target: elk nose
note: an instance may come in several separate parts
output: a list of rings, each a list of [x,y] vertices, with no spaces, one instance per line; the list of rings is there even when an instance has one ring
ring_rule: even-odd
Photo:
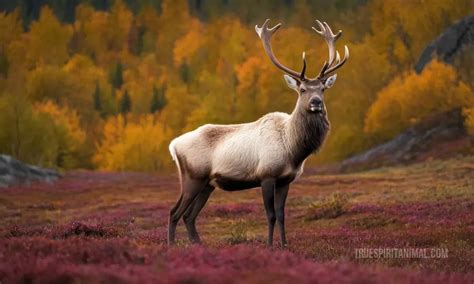
[[[316,98],[312,98],[310,101],[310,105],[313,106],[320,107],[322,104],[322,100],[320,98],[314,97]]]
[[[310,111],[313,112],[322,112],[323,110],[323,104],[321,99],[317,97],[310,99]]]

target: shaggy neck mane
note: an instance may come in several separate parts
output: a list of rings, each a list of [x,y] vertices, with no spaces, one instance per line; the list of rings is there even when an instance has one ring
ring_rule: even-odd
[[[286,131],[290,151],[293,161],[294,166],[298,166],[312,153],[318,150],[321,146],[329,130],[330,125],[326,115],[308,113],[308,112],[297,105],[291,115]]]

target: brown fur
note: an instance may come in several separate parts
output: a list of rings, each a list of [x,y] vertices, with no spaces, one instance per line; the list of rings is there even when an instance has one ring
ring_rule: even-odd
[[[205,129],[203,131],[203,136],[206,140],[206,141],[209,145],[211,147],[223,140],[223,138],[238,129],[238,127],[234,125],[207,125]]]

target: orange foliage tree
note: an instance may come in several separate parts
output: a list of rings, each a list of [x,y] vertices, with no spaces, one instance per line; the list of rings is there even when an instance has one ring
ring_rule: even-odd
[[[460,80],[453,67],[444,64],[437,61],[433,61],[418,75],[413,71],[395,78],[389,85],[378,93],[377,98],[368,111],[365,123],[365,130],[367,134],[375,135],[381,140],[391,138],[409,126],[416,123],[430,115],[438,113],[459,107],[474,107],[474,99],[472,96],[472,91],[465,83]]]

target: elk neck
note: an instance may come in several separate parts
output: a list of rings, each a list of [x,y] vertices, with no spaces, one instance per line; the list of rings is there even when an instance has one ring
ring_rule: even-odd
[[[323,143],[330,128],[330,124],[326,114],[314,114],[308,112],[297,104],[290,116],[285,131],[292,160],[294,166],[298,166],[312,153],[318,150]]]

